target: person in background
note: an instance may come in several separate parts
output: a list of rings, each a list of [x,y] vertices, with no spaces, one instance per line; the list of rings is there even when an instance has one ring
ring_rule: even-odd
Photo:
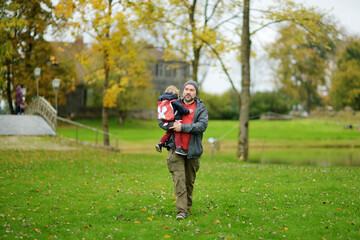
[[[23,103],[23,99],[21,86],[17,86],[15,95],[16,101],[16,105],[15,114],[20,114],[18,115],[22,114],[23,111],[21,107],[19,106]]]

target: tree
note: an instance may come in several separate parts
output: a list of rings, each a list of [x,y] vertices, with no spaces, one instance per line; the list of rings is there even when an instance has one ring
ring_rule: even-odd
[[[269,47],[269,57],[276,60],[276,65],[275,76],[280,83],[280,87],[295,99],[297,102],[305,105],[308,112],[310,112],[313,106],[319,103],[319,98],[318,87],[325,84],[326,69],[329,63],[329,58],[335,51],[336,37],[334,33],[324,34],[322,41],[312,41],[313,37],[317,37],[321,32],[312,33],[312,36],[303,29],[296,25],[292,24],[288,24],[283,26],[280,30],[280,36],[276,42]]]
[[[287,95],[287,94],[281,91],[274,91],[272,92],[257,92],[251,95],[250,112],[249,116],[250,115],[251,117],[255,117],[259,116],[264,113],[268,112],[272,112],[280,114],[284,114],[288,113],[291,109],[292,105],[291,106],[291,101]]]
[[[57,16],[65,20],[67,29],[70,28],[76,34],[85,32],[92,37],[93,42],[91,48],[91,52],[96,55],[92,59],[102,58],[98,63],[102,66],[98,68],[98,64],[94,65],[92,70],[94,79],[102,82],[102,91],[103,95],[102,110],[102,116],[103,132],[108,133],[108,128],[109,108],[114,107],[118,94],[122,91],[126,91],[123,84],[132,77],[123,75],[131,71],[146,73],[138,68],[145,66],[136,64],[139,52],[132,48],[137,46],[134,35],[136,31],[131,31],[128,29],[136,29],[136,24],[127,8],[127,2],[114,0],[91,0],[87,1],[79,0],[72,1],[62,0],[56,7],[56,12]],[[104,145],[109,145],[109,138],[107,134],[104,135]],[[129,63],[133,63],[128,65],[131,69],[127,69],[120,63]],[[136,78],[144,82],[148,81],[148,77]],[[85,61],[89,61],[86,57],[82,56]],[[144,85],[144,83],[138,82],[137,85]]]
[[[250,0],[244,0],[243,15],[242,41],[241,50],[242,81],[241,98],[240,118],[239,129],[238,152],[238,158],[248,161],[248,127],[250,100],[249,88],[250,84],[250,63],[251,41],[251,37],[260,30],[273,24],[284,22],[291,22],[304,28],[307,32],[313,43],[316,43],[325,47],[329,47],[327,42],[323,39],[327,39],[332,33],[336,32],[330,20],[326,18],[325,14],[321,14],[312,9],[306,9],[301,4],[297,5],[292,1],[284,1],[284,4],[277,8],[271,7],[266,11],[263,12],[263,19],[269,22],[265,23],[262,23],[261,26],[250,33],[249,31],[250,21]]]
[[[34,50],[37,44],[42,41],[43,35],[47,28],[52,22],[51,14],[52,8],[51,0],[31,0],[27,1],[13,0],[15,1],[6,0],[0,2],[0,32],[2,37],[0,40],[0,52],[3,56],[0,61],[0,67],[1,71],[0,80],[1,94],[7,96],[8,103],[11,113],[15,113],[12,103],[13,86],[21,85],[27,88],[29,94],[34,93],[35,85],[33,75],[33,70],[36,66],[34,55]]]
[[[241,13],[237,8],[239,4],[237,0],[220,1],[222,0],[210,1],[199,1],[195,0],[191,1],[177,0],[160,0],[156,1],[142,1],[134,2],[133,7],[137,10],[140,21],[156,36],[158,47],[166,49],[167,59],[178,58],[179,54],[192,65],[192,79],[201,84],[202,80],[199,76],[202,69],[205,71],[207,66],[211,60],[217,58],[215,54],[227,53],[231,51],[233,46],[232,41],[227,35],[222,33],[226,31],[225,25],[234,19],[238,18]]]
[[[231,90],[230,90],[220,95],[218,94],[208,94],[210,93],[201,92],[200,95],[201,99],[205,102],[208,110],[209,118],[210,119],[229,119],[233,120],[238,119],[239,113],[239,108],[237,99],[233,91]]]
[[[166,3],[168,7],[159,8],[154,4],[150,4],[148,0],[142,9],[148,19],[165,24],[169,24],[175,27],[163,32],[171,34],[169,38],[164,39],[166,43],[172,43],[171,39],[180,40],[176,46],[189,46],[185,43],[192,43],[192,52],[187,48],[179,48],[185,53],[192,53],[192,65],[195,69],[194,80],[198,77],[196,73],[198,65],[193,63],[197,56],[204,56],[217,60],[220,64],[221,68],[227,77],[237,97],[240,106],[238,147],[237,154],[240,159],[248,160],[248,136],[250,93],[250,67],[251,37],[260,30],[273,24],[283,22],[292,22],[304,28],[310,33],[320,32],[323,29],[329,28],[329,24],[325,24],[328,20],[323,17],[326,15],[316,14],[314,9],[306,9],[301,4],[297,5],[292,1],[289,0],[279,1],[279,6],[274,7],[272,6],[265,10],[256,10],[262,12],[261,19],[267,22],[262,22],[258,28],[250,32],[250,0],[244,0],[242,4],[238,1],[208,1],[202,2],[203,5],[197,5],[199,2],[195,0],[191,2],[185,1],[174,0]],[[224,61],[224,55],[229,51],[241,48],[241,66],[242,73],[241,88],[241,92],[239,93],[228,71],[229,68]],[[228,40],[226,37],[229,32],[227,28],[220,29],[220,27],[228,26],[233,24],[232,20],[237,19],[243,13],[242,31],[239,31],[241,24],[237,24],[236,28],[231,28],[231,35],[232,39]],[[234,33],[241,33],[241,44],[233,37]],[[217,16],[216,21],[208,21],[213,16]],[[184,9],[179,11],[173,11],[173,9],[177,10],[184,6]],[[205,46],[208,51],[206,55],[204,53]],[[172,19],[167,18],[168,15],[172,16]],[[174,19],[181,23],[174,22]],[[229,12],[234,14],[229,16]],[[196,21],[191,21],[192,17]],[[315,43],[317,39],[313,38]],[[214,24],[213,28],[210,24]],[[205,8],[198,8],[202,6]],[[178,31],[182,30],[186,32]]]
[[[248,161],[248,136],[250,101],[250,54],[251,50],[250,31],[250,0],[244,0],[243,11],[243,22],[241,42],[241,100],[239,122],[238,146],[237,155],[241,160]]]
[[[330,96],[331,102],[336,109],[339,109],[348,106],[352,107],[355,110],[360,110],[360,40],[355,38],[351,38],[342,50],[339,57],[338,56],[337,65],[331,78],[331,87]]]

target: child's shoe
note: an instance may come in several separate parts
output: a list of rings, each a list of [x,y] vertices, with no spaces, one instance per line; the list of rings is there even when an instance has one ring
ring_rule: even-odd
[[[160,142],[155,145],[156,151],[160,152],[161,154],[162,151],[163,143]]]
[[[178,147],[176,147],[175,152],[176,154],[186,156],[187,154],[187,152],[180,146]]]

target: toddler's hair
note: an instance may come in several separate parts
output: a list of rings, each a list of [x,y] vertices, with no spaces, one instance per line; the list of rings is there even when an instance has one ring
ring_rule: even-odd
[[[165,91],[165,93],[172,93],[178,96],[179,96],[179,92],[178,88],[173,85],[171,85],[167,87]]]

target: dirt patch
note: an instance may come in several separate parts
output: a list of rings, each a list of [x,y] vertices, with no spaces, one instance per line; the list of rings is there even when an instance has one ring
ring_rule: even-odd
[[[0,136],[0,150],[62,150],[66,151],[71,150],[79,150],[84,147],[81,145],[56,136],[52,137],[53,136]]]

